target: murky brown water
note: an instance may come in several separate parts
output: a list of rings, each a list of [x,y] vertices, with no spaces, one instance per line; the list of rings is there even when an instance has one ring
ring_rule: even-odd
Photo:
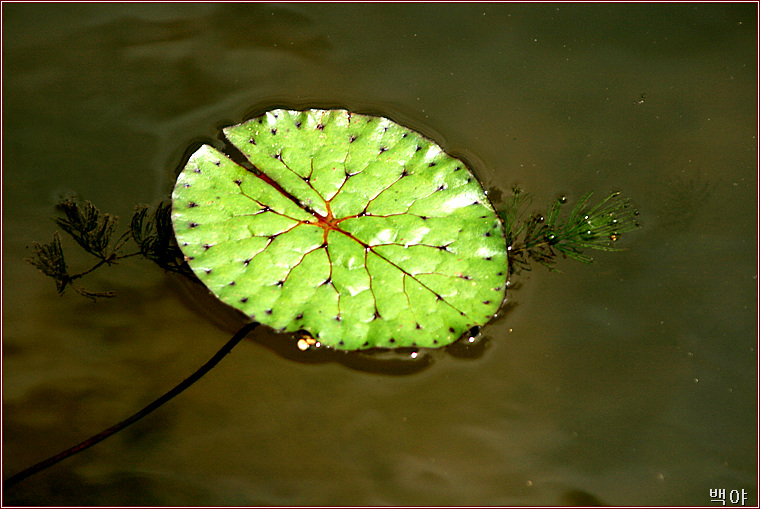
[[[188,149],[217,138],[220,128],[272,107],[339,107],[386,116],[426,134],[471,164],[486,186],[505,193],[516,183],[535,194],[538,205],[563,192],[574,200],[587,191],[621,190],[638,205],[643,229],[621,239],[628,252],[598,255],[595,265],[561,262],[561,275],[538,268],[521,276],[509,297],[515,305],[483,330],[486,349],[471,358],[436,352],[427,368],[405,375],[284,353],[268,346],[277,338],[263,331],[241,345],[200,383],[131,429],[6,491],[5,504],[90,505],[543,505],[547,504],[712,505],[709,489],[747,490],[747,505],[757,504],[757,162],[756,5],[471,5],[3,4],[3,478],[124,418],[184,378],[218,349],[237,325],[174,278],[136,257],[85,280],[92,289],[114,289],[118,297],[92,303],[71,292],[59,299],[52,283],[23,261],[32,242],[51,239],[53,206],[61,193],[74,192],[126,220],[136,203],[155,203],[167,196]],[[74,271],[93,261],[67,242],[67,261]]]

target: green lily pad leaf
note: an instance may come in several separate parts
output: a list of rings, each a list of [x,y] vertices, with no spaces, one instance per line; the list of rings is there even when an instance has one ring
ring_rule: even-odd
[[[386,118],[356,114],[344,110],[270,111],[247,122],[223,129],[226,136],[247,160],[239,163],[209,145],[202,146],[190,157],[173,190],[172,218],[177,241],[194,273],[219,299],[278,331],[306,330],[323,345],[349,350],[377,347],[439,347],[453,342],[473,327],[489,322],[504,300],[507,274],[507,252],[503,226],[478,181],[460,160],[450,156],[429,139]]]

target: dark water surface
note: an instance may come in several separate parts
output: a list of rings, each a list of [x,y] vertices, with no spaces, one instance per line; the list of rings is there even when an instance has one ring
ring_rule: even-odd
[[[156,203],[167,196],[186,155],[202,141],[218,142],[219,129],[272,107],[341,107],[388,116],[435,139],[450,152],[467,160],[486,186],[505,195],[515,183],[535,194],[539,205],[564,192],[573,201],[587,191],[622,190],[639,208],[642,229],[621,239],[626,252],[599,255],[592,266],[563,261],[557,274],[538,268],[519,277],[508,297],[513,306],[483,331],[482,353],[468,357],[438,351],[427,368],[405,375],[364,371],[318,358],[285,354],[266,345],[291,338],[258,331],[192,389],[131,429],[6,491],[4,503],[122,505],[528,505],[559,504],[712,505],[709,489],[747,490],[747,505],[757,504],[757,69],[755,4],[589,5],[283,4],[3,4],[3,478],[121,420],[184,378],[216,351],[238,325],[175,278],[134,257],[83,281],[93,290],[116,290],[116,298],[93,303],[70,291],[59,299],[52,282],[23,261],[32,241],[48,242],[56,226],[49,220],[59,195],[74,192],[126,220],[137,203]],[[87,267],[93,261],[67,240],[65,247],[72,272]]]

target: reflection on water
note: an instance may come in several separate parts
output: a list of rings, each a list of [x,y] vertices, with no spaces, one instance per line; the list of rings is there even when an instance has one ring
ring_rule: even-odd
[[[663,225],[677,230],[686,230],[700,212],[704,212],[708,207],[708,203],[713,185],[708,181],[703,180],[699,177],[693,178],[677,175],[663,184],[661,192],[661,201],[658,211]]]
[[[136,205],[165,199],[189,151],[201,141],[219,145],[218,130],[271,107],[339,107],[388,117],[432,137],[452,154],[465,159],[495,198],[519,184],[543,204],[564,193],[572,201],[589,191],[623,190],[641,212],[642,230],[620,240],[629,251],[596,256],[596,265],[560,264],[561,275],[534,268],[511,291],[509,312],[484,328],[474,343],[410,359],[383,359],[368,370],[359,356],[337,362],[318,351],[300,352],[289,339],[258,330],[192,389],[132,428],[4,493],[4,503],[70,505],[708,505],[710,489],[746,489],[756,504],[756,183],[756,12],[752,5],[400,4],[3,4],[3,234],[3,474],[4,478],[121,420],[184,378],[212,355],[235,328],[234,320],[149,264],[129,259],[92,278],[94,289],[115,289],[117,298],[92,303],[70,293],[58,299],[50,282],[22,261],[31,242],[49,239],[54,228],[49,219],[56,196],[69,190],[126,219]],[[71,249],[70,266],[88,266],[93,261]]]

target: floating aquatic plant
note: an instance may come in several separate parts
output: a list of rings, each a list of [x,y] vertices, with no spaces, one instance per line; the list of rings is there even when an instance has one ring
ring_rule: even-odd
[[[273,111],[223,131],[229,140],[248,160],[240,164],[206,144],[191,155],[174,188],[172,217],[177,240],[196,276],[219,298],[259,322],[280,331],[305,330],[324,345],[347,350],[382,346],[389,348],[409,346],[434,347],[452,343],[465,332],[490,320],[504,299],[507,275],[507,250],[502,225],[478,181],[462,162],[448,155],[432,141],[385,118],[354,114],[344,110]]]
[[[505,224],[509,254],[509,265],[510,273],[516,273],[524,269],[530,270],[530,260],[537,262],[552,270],[556,270],[555,266],[558,255],[586,263],[591,263],[594,259],[583,250],[591,249],[601,251],[618,251],[623,250],[616,243],[622,235],[638,228],[637,213],[627,201],[620,199],[620,192],[613,192],[594,205],[588,205],[593,192],[586,193],[575,204],[568,215],[562,215],[562,208],[568,201],[565,196],[560,196],[551,204],[546,213],[541,212],[527,213],[532,200],[530,195],[515,186],[511,199],[499,213]]]
[[[435,142],[386,118],[357,114],[342,110],[272,111],[223,131],[232,146],[228,155],[206,144],[193,153],[177,179],[171,203],[163,202],[153,210],[138,206],[127,231],[113,241],[117,220],[89,203],[68,199],[59,204],[64,216],[55,222],[98,261],[90,268],[70,276],[57,232],[49,245],[34,244],[29,262],[55,280],[59,294],[69,287],[90,298],[112,296],[87,290],[73,282],[98,268],[140,254],[163,269],[199,279],[220,300],[244,313],[250,319],[207,364],[165,395],[121,423],[4,481],[7,487],[93,445],[147,415],[200,378],[253,329],[262,323],[278,331],[306,331],[309,345],[319,344],[338,350],[411,347],[437,348],[449,344],[492,319],[504,300],[508,278],[536,261],[553,269],[558,254],[588,263],[584,249],[612,250],[619,235],[636,227],[634,213],[616,193],[589,207],[591,192],[580,198],[567,217],[561,213],[563,198],[552,204],[546,213],[527,214],[531,196],[517,189],[498,215],[472,172],[461,161],[446,154]],[[131,239],[137,247],[132,253],[123,252]]]

